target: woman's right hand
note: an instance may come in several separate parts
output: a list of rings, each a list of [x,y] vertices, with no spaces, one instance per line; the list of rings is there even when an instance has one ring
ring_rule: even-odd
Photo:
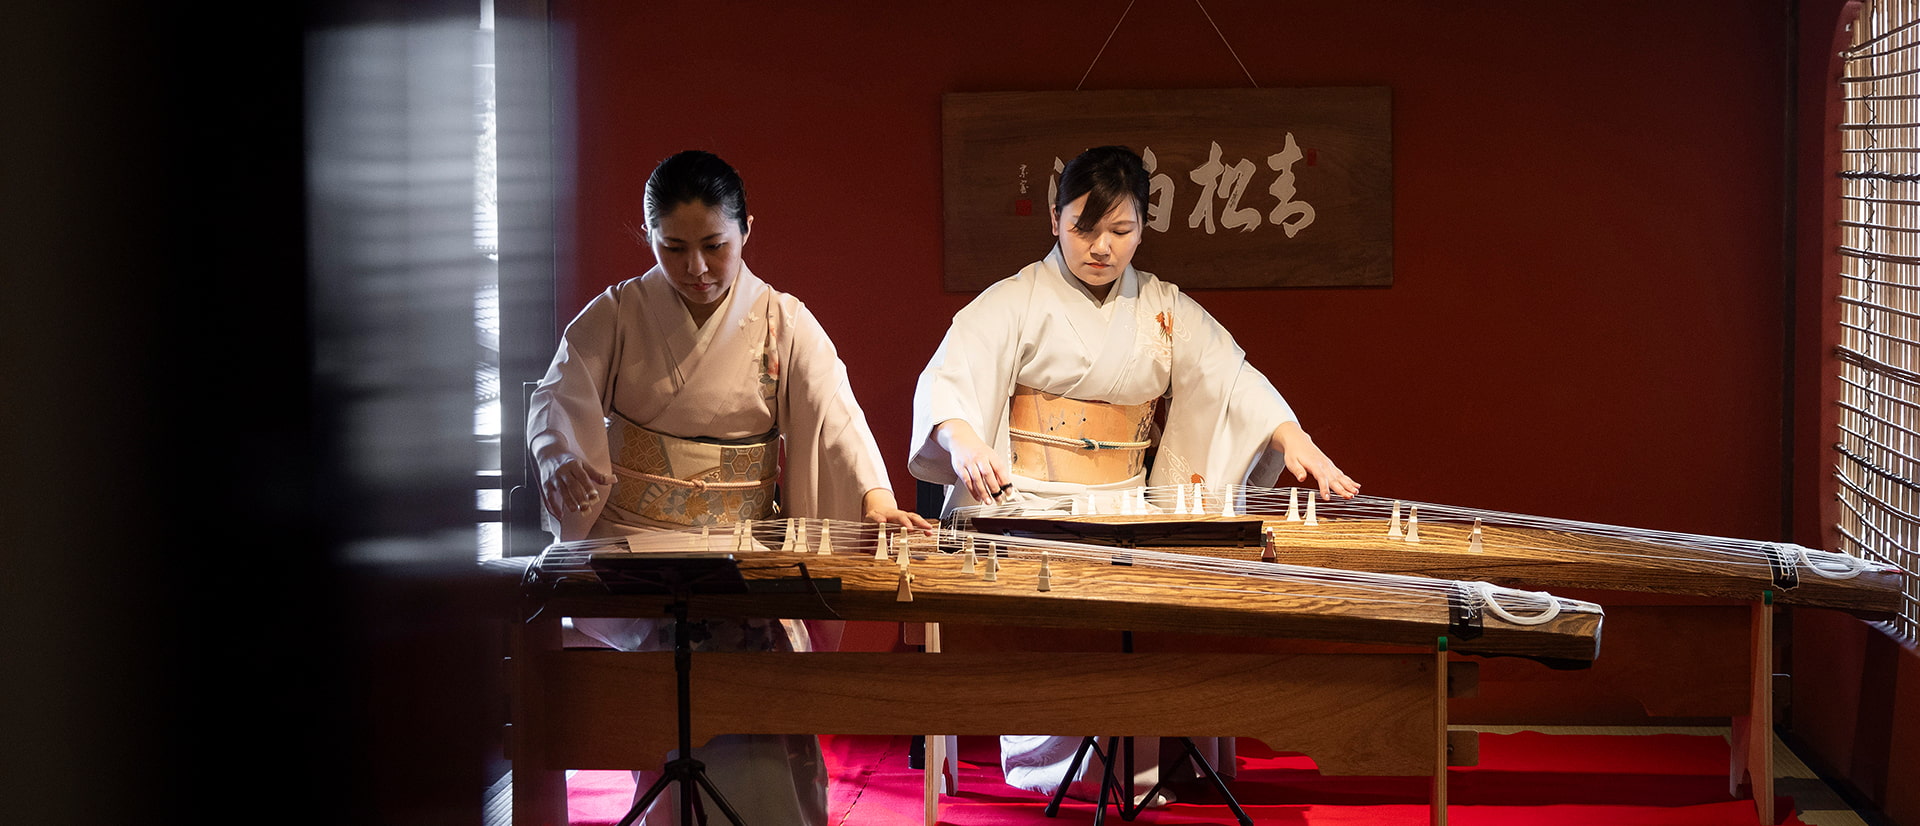
[[[937,441],[950,455],[952,468],[959,484],[963,485],[975,500],[982,503],[992,503],[1011,487],[1012,473],[1006,461],[980,438],[966,422],[953,418],[936,426],[934,435]]]
[[[542,484],[543,498],[549,513],[558,518],[570,513],[586,512],[590,504],[600,499],[599,486],[611,485],[615,481],[613,477],[599,472],[577,457],[568,456],[558,458],[542,469]]]

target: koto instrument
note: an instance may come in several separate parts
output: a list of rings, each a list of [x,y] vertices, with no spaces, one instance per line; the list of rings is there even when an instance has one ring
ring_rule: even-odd
[[[986,533],[1048,538],[1125,546],[1150,546],[1246,561],[1265,559],[1294,564],[1548,588],[1584,588],[1753,600],[1770,591],[1774,603],[1839,608],[1869,618],[1883,618],[1899,611],[1902,571],[1890,565],[1797,545],[1633,528],[1369,496],[1320,503],[1310,489],[1233,486],[1176,485],[1038,499],[961,509],[955,524]]]
[[[1604,706],[1615,696],[1637,700],[1651,713],[1728,718],[1733,732],[1728,787],[1734,795],[1747,783],[1761,823],[1775,823],[1772,752],[1774,603],[1834,608],[1872,619],[1894,614],[1901,604],[1903,571],[1891,565],[1789,544],[1650,530],[1365,496],[1323,503],[1309,489],[1182,485],[1041,498],[966,509],[956,514],[955,524],[988,533],[1069,539],[1124,547],[1151,546],[1196,555],[1346,568],[1388,574],[1406,573],[1535,588],[1576,589],[1734,600],[1747,604],[1621,605],[1611,648],[1624,652],[1574,680],[1550,679],[1509,670],[1480,676],[1480,699],[1468,700],[1455,719],[1485,723],[1541,723],[1584,704],[1568,700],[1582,695]]]
[[[1448,729],[1449,705],[1475,691],[1479,663],[1451,661],[1453,654],[1508,655],[1516,663],[1585,668],[1595,658],[1603,616],[1595,604],[1483,584],[991,535],[959,530],[909,531],[861,523],[792,519],[554,544],[527,568],[523,584],[528,612],[511,635],[514,700],[509,752],[515,762],[515,822],[521,826],[565,822],[565,768],[626,768],[656,764],[673,744],[674,653],[563,649],[560,616],[657,617],[670,605],[657,573],[711,570],[734,593],[679,594],[671,603],[691,616],[741,616],[925,622],[933,651],[940,621],[1373,642],[1361,652],[1309,653],[1234,652],[714,652],[691,657],[693,748],[715,733],[788,733],[997,735],[1009,731],[1090,731],[1112,736],[1249,736],[1309,755],[1325,774],[1424,775],[1431,777],[1430,823],[1446,823],[1448,765],[1472,760],[1474,741]],[[924,822],[937,823],[942,737],[930,737]]]
[[[1265,636],[1428,646],[1447,635],[1454,652],[1534,658],[1559,667],[1581,667],[1596,657],[1602,612],[1592,603],[1476,582],[1265,563],[1138,549],[1117,553],[1110,547],[945,530],[918,533],[857,522],[793,519],[739,523],[736,530],[673,530],[548,546],[529,572],[533,581],[569,602],[554,609],[590,614],[656,618],[665,599],[593,606],[600,596],[618,591],[618,568],[648,557],[700,553],[734,555],[750,587],[746,595],[704,595],[693,606],[694,615],[1003,624]]]
[[[1561,667],[1585,667],[1597,654],[1602,611],[1591,603],[1481,583],[1131,549],[942,529],[929,533],[852,522],[794,519],[738,523],[734,529],[687,529],[554,544],[529,569],[530,582],[547,593],[549,611],[592,616],[659,616],[666,597],[606,599],[620,590],[620,570],[656,558],[698,554],[734,556],[747,583],[747,593],[702,595],[692,607],[693,615],[1001,624],[1051,627],[1165,631],[1430,646],[1443,635],[1456,653],[1529,657]]]

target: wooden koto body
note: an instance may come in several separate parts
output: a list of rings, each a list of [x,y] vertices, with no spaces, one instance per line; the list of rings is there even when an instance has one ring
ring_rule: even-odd
[[[1511,587],[1592,589],[1754,600],[1770,589],[1777,604],[1836,608],[1874,619],[1896,614],[1901,600],[1899,570],[1883,566],[1867,566],[1848,579],[1830,578],[1808,569],[1786,545],[1780,560],[1795,571],[1796,584],[1788,588],[1777,582],[1776,569],[1759,553],[1736,557],[1668,542],[1649,542],[1563,530],[1482,525],[1479,550],[1472,549],[1472,525],[1420,521],[1417,542],[1388,535],[1390,520],[1321,517],[1314,527],[1268,515],[1220,516],[1167,514],[1110,515],[976,516],[970,522],[980,532],[1128,545],[1150,543],[1165,550],[1253,561],[1263,556],[1262,530],[1271,538],[1276,561],[1302,565],[1486,582]]]
[[[910,600],[901,600],[901,570],[894,555],[883,561],[861,552],[822,554],[779,551],[738,552],[741,571],[750,580],[781,580],[783,593],[697,595],[689,602],[692,617],[743,616],[912,622],[945,622],[1295,638],[1431,647],[1443,635],[1456,653],[1529,657],[1560,667],[1584,667],[1597,656],[1603,615],[1590,603],[1538,625],[1517,625],[1480,610],[1475,631],[1461,634],[1452,602],[1463,593],[1450,589],[1424,601],[1335,584],[1268,580],[1194,570],[1167,570],[1124,564],[1133,555],[1101,551],[1102,563],[1049,557],[1049,591],[1037,589],[1041,563],[1033,558],[1001,558],[995,580],[985,580],[980,572],[990,554],[978,552],[973,573],[965,573],[962,555],[916,548],[908,568]],[[537,564],[554,583],[543,610],[570,616],[660,617],[670,601],[665,595],[609,595],[582,559],[567,559],[550,550]],[[811,580],[838,580],[840,590],[813,591],[798,575],[802,564]]]

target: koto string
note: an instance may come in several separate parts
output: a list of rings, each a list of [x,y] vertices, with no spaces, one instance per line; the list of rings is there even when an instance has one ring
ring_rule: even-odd
[[[1598,606],[1547,594],[1451,580],[1199,556],[1137,549],[1121,549],[1054,540],[1017,538],[942,527],[931,533],[905,532],[906,542],[889,551],[924,559],[933,554],[958,555],[970,545],[977,555],[997,554],[1001,559],[1037,561],[1044,555],[1051,560],[1110,567],[1119,556],[1136,568],[1236,577],[1272,585],[1241,588],[1161,582],[1167,588],[1273,595],[1308,600],[1328,600],[1443,608],[1456,596],[1466,596],[1473,604],[1517,624],[1542,624],[1563,611],[1599,612]],[[555,543],[541,555],[542,576],[558,580],[593,580],[589,558],[594,552],[714,552],[748,554],[784,548],[801,520],[763,520],[754,522],[744,551],[740,537],[731,532],[705,533],[696,528]],[[828,527],[834,539],[833,555],[870,557],[881,538],[880,526],[867,523],[809,519],[801,530],[809,534]],[[1521,618],[1498,603],[1503,600],[1527,606],[1536,615]],[[1338,594],[1285,589],[1289,586],[1326,588]],[[897,539],[903,532],[892,528],[885,533]]]
[[[1488,526],[1523,528],[1625,540],[1682,552],[1666,555],[1531,545],[1508,545],[1512,549],[1673,562],[1704,562],[1766,568],[1777,558],[1798,559],[1819,576],[1834,579],[1852,578],[1875,565],[1854,556],[1773,543],[1697,534],[1645,529],[1406,500],[1360,495],[1350,500],[1340,499],[1317,504],[1319,518],[1333,520],[1387,520],[1395,506],[1418,506],[1422,523],[1469,525],[1476,521]],[[1110,491],[1045,498],[1033,498],[1006,505],[981,505],[962,509],[955,514],[956,524],[970,524],[973,517],[1114,512],[1101,506],[1118,500]],[[1230,501],[1237,513],[1271,515],[1285,514],[1296,496],[1316,496],[1315,489],[1199,485],[1209,513],[1218,513],[1222,501]],[[1195,486],[1164,485],[1141,488],[1149,512],[1174,513],[1180,499],[1191,499]]]
[[[1559,602],[1544,592],[1526,592],[1542,599],[1547,607],[1540,614],[1530,617],[1516,616],[1502,606],[1492,585],[1484,582],[1474,582],[1470,586],[1480,597],[1482,602],[1487,609],[1507,622],[1518,625],[1539,625],[1550,621],[1558,615],[1560,609]]]

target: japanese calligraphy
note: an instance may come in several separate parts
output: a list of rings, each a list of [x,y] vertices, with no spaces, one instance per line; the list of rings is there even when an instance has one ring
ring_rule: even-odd
[[[1292,166],[1306,156],[1292,133],[1287,133],[1281,151],[1265,157],[1266,168],[1279,174],[1266,190],[1278,203],[1263,216],[1261,208],[1241,205],[1261,168],[1254,160],[1244,157],[1232,163],[1224,162],[1224,151],[1218,141],[1210,142],[1207,161],[1189,171],[1187,178],[1200,187],[1198,196],[1187,216],[1186,226],[1212,236],[1221,228],[1251,233],[1266,223],[1279,226],[1290,239],[1315,222],[1315,207],[1298,197],[1297,178]],[[1178,189],[1174,177],[1160,169],[1159,159],[1151,147],[1142,147],[1141,160],[1150,177],[1144,226],[1164,234],[1171,229]],[[1058,178],[1065,162],[1056,155],[1048,185],[1048,204],[1057,210]]]
[[[1064,161],[1056,156],[1053,160],[1053,175],[1050,176],[1049,181],[1047,202],[1050,210],[1057,212],[1060,205],[1057,202],[1059,174],[1064,171]]]
[[[1295,177],[1291,166],[1303,156],[1292,134],[1288,132],[1282,152],[1267,157],[1268,168],[1280,173],[1268,191],[1281,203],[1267,216],[1270,222],[1280,226],[1289,238],[1295,237],[1300,231],[1313,223],[1315,216],[1314,208],[1306,202],[1293,200],[1295,193]]]
[[[1150,147],[1144,147],[1142,157],[1145,170],[1150,173],[1149,196],[1147,207],[1146,227],[1164,233],[1170,225],[1175,188],[1172,177],[1164,173],[1157,173],[1157,159]]]
[[[1203,228],[1207,234],[1214,234],[1213,202],[1217,197],[1227,200],[1218,221],[1222,227],[1250,232],[1260,224],[1260,213],[1257,209],[1239,207],[1239,201],[1257,168],[1252,161],[1244,158],[1235,164],[1227,165],[1221,163],[1221,147],[1217,141],[1211,142],[1208,161],[1188,174],[1190,179],[1203,186],[1200,197],[1188,218],[1188,228]]]

